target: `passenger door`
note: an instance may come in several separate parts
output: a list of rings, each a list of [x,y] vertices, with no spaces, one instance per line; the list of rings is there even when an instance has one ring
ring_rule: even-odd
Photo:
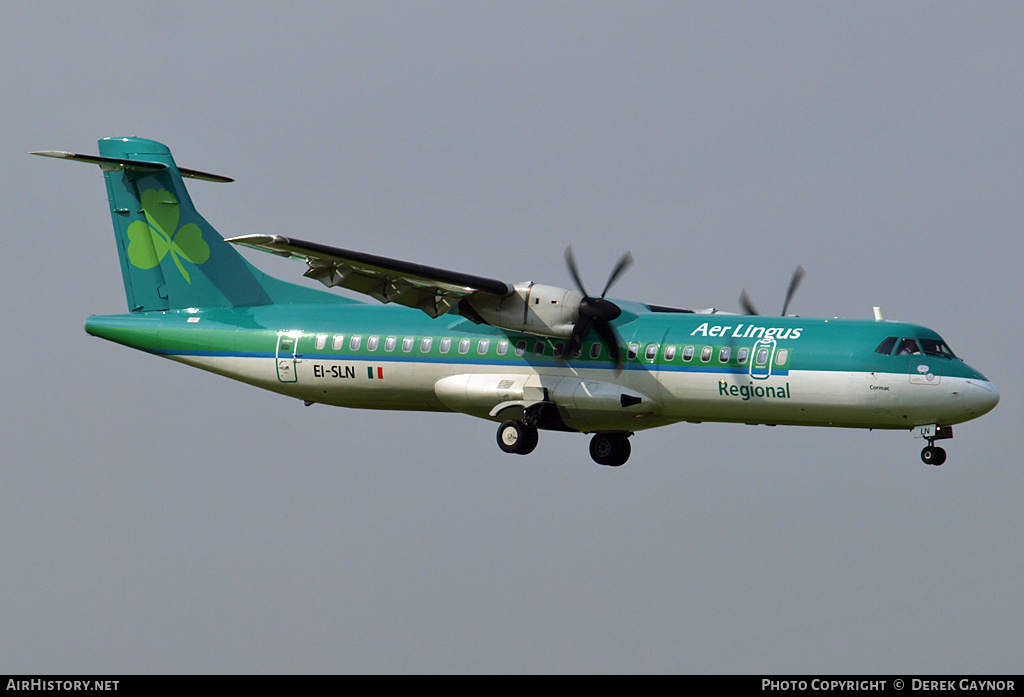
[[[278,337],[276,355],[276,361],[277,375],[280,382],[285,383],[292,383],[297,382],[296,366],[296,355],[298,338],[294,332],[281,332]]]

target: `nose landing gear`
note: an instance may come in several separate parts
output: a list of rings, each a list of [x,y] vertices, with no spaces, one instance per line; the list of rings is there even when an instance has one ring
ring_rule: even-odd
[[[928,444],[921,452],[921,459],[925,464],[935,466],[940,466],[946,461],[946,451],[942,448],[934,445],[935,440],[948,439],[953,437],[952,426],[945,426],[928,425],[917,428],[917,435],[925,439]]]

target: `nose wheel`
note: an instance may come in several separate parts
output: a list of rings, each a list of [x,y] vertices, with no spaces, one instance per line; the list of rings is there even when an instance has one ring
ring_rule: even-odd
[[[932,445],[928,445],[921,451],[921,459],[925,464],[935,466],[940,466],[946,461],[946,451],[940,447]]]

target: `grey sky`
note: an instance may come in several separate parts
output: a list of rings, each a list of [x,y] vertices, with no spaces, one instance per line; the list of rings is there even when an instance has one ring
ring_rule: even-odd
[[[0,23],[4,345],[0,413],[0,672],[879,672],[1020,672],[1024,644],[1020,371],[1009,355],[1024,342],[1020,312],[1024,167],[1023,10],[1018,3],[78,3],[13,2]],[[493,424],[455,415],[357,412],[302,404],[89,337],[81,330],[85,316],[126,310],[102,179],[96,168],[26,156],[33,149],[95,151],[97,138],[133,134],[166,142],[181,165],[236,177],[234,185],[190,184],[197,207],[225,235],[284,232],[321,242],[504,279],[569,284],[561,253],[571,242],[588,286],[597,288],[624,249],[638,260],[612,295],[650,302],[736,311],[743,286],[764,312],[781,306],[790,273],[800,263],[809,273],[790,310],[808,316],[869,317],[874,304],[889,317],[929,325],[1001,388],[995,412],[957,428],[943,468],[925,467],[910,433],[686,424],[637,435],[628,466],[612,471],[589,460],[586,436],[546,433],[530,458],[507,457],[495,447]],[[283,278],[299,279],[302,265],[253,253],[254,263]]]

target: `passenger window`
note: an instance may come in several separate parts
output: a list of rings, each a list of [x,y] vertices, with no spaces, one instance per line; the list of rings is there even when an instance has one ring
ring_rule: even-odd
[[[482,355],[486,354],[489,348],[489,340],[483,339],[479,341],[477,348],[478,355]]]
[[[460,340],[458,350],[460,354],[465,354],[468,352],[470,345],[470,339],[466,338]]]
[[[683,351],[682,355],[682,359],[684,362],[688,362],[692,360],[695,350],[693,346],[686,346]]]
[[[403,352],[411,352],[414,344],[414,337],[407,337],[403,339],[402,348]]]
[[[356,335],[351,338],[350,343],[350,350],[355,351],[359,350],[361,343],[361,336]]]
[[[315,346],[316,350],[321,350],[325,347],[327,339],[327,334],[316,334]]]
[[[739,349],[737,355],[737,362],[741,365],[745,364],[749,356],[749,349],[745,347]]]
[[[676,345],[670,345],[665,347],[664,358],[666,362],[671,361],[674,359],[676,352]]]
[[[719,362],[724,363],[728,363],[731,353],[731,347],[724,347],[720,350],[719,357]]]
[[[710,361],[712,357],[713,353],[713,347],[707,346],[702,349],[701,357],[701,361],[706,363]]]
[[[631,360],[635,359],[638,354],[639,349],[639,345],[635,343],[628,344],[627,357],[630,361]]]
[[[447,338],[442,338],[441,342],[439,347],[442,354],[447,354],[451,347],[451,339],[446,337]]]
[[[883,340],[875,350],[876,353],[884,355],[890,355],[898,337],[892,336]]]
[[[526,340],[520,340],[516,345],[515,352],[517,356],[524,356],[527,344]]]
[[[565,347],[564,342],[557,342],[554,347],[554,354],[557,358],[564,354],[564,349]]]
[[[431,349],[432,345],[432,337],[426,337],[421,341],[420,348],[421,353],[429,353]]]
[[[776,354],[776,366],[782,366],[786,363],[788,356],[788,349],[779,349]]]
[[[656,344],[649,344],[645,350],[645,359],[648,361],[652,361],[656,358],[658,351],[659,346]]]
[[[536,341],[534,348],[534,353],[537,355],[544,355],[545,343],[541,341]]]
[[[397,342],[396,337],[387,337],[385,341],[384,348],[386,352],[390,352],[394,350],[396,346]]]
[[[765,365],[768,361],[769,357],[769,353],[767,349],[761,348],[763,349],[759,349],[756,355],[756,364],[761,366]]]
[[[497,354],[501,356],[506,355],[509,344],[508,340],[500,340],[497,346]]]
[[[600,357],[602,350],[602,344],[595,342],[591,347],[590,354],[591,358],[596,359]]]
[[[374,351],[378,348],[379,342],[379,336],[372,336],[368,338],[367,347],[367,351]]]
[[[338,351],[342,350],[344,345],[344,335],[335,335],[333,339],[332,346],[333,350]]]
[[[921,353],[920,349],[915,339],[911,338],[903,338],[897,347],[896,356],[913,355],[920,355]]]

